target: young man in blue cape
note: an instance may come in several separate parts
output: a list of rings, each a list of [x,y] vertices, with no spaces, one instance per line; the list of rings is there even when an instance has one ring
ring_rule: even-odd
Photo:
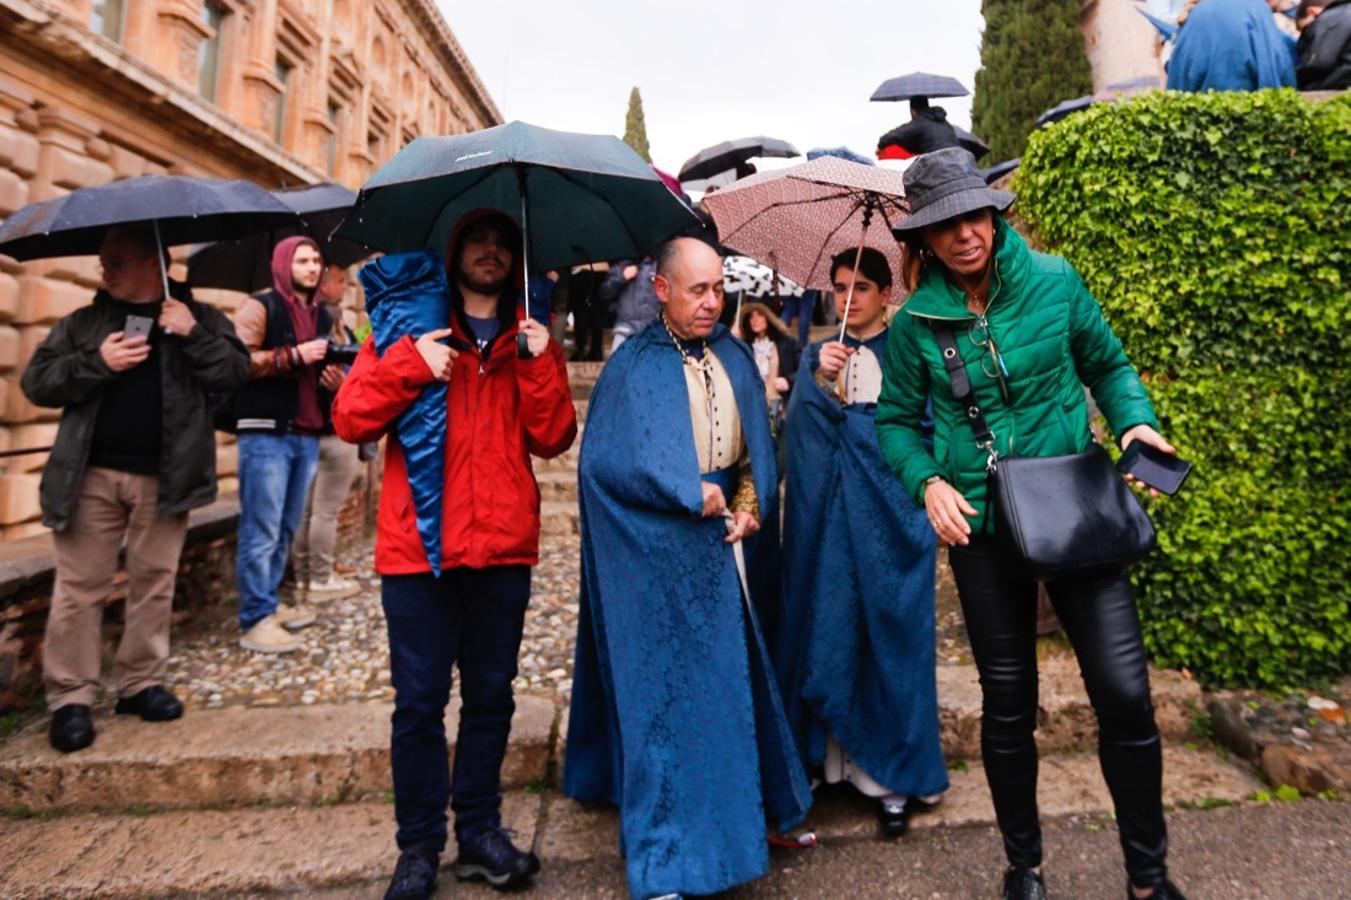
[[[766,820],[783,830],[799,822],[811,801],[809,787],[785,719],[754,603],[777,603],[777,466],[761,381],[750,350],[717,322],[723,306],[721,261],[708,244],[681,237],[657,250],[655,285],[663,315],[621,346],[604,368],[592,398],[579,464],[582,535],[581,609],[563,789],[575,799],[618,805],[630,890],[638,898],[719,892],[769,872]]]
[[[935,672],[935,537],[923,509],[916,506],[896,480],[881,453],[873,424],[888,330],[883,316],[891,294],[892,273],[882,253],[865,247],[855,271],[855,250],[840,254],[831,262],[837,310],[843,319],[851,276],[855,281],[843,340],[810,344],[803,360],[787,415],[783,601],[772,644],[786,709],[807,768],[827,783],[846,782],[878,802],[883,834],[902,835],[917,803],[935,803],[948,784],[939,738]]]

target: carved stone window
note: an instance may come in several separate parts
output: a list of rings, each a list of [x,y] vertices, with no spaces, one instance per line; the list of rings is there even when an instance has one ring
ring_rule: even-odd
[[[125,0],[93,0],[90,17],[90,26],[91,30],[113,41],[120,43],[122,39],[125,16]]]
[[[201,39],[198,50],[198,82],[199,92],[205,99],[213,101],[217,99],[220,63],[221,34],[228,10],[215,0],[206,0],[202,4],[202,21],[212,32],[211,36]]]

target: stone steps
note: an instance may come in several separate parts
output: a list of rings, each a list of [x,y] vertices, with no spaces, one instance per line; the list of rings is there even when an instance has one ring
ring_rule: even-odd
[[[132,717],[102,717],[95,721],[100,734],[91,749],[63,755],[48,746],[45,718],[0,744],[0,809],[25,809],[37,813],[57,811],[122,811],[134,808],[174,809],[265,804],[326,804],[382,795],[391,788],[389,753],[391,703],[354,704],[275,708],[228,707],[220,710],[192,711],[176,722],[148,724]],[[556,709],[551,701],[521,695],[513,720],[512,737],[503,769],[503,783],[516,788],[546,777]],[[455,699],[447,713],[448,744],[453,754],[459,707]]]
[[[389,803],[369,802],[307,808],[281,807],[167,812],[147,815],[90,815],[0,820],[0,879],[5,897],[80,897],[231,896],[281,892],[292,894],[351,887],[355,896],[378,895],[395,862],[393,807]],[[622,883],[622,866],[617,847],[618,815],[613,809],[587,808],[553,792],[540,795],[517,790],[504,797],[504,820],[522,845],[535,847],[544,862],[546,880],[555,865],[581,866]],[[1175,748],[1165,750],[1165,802],[1175,807],[1241,803],[1262,787],[1249,773],[1208,753]],[[1044,759],[1039,782],[1039,804],[1044,820],[1072,816],[1106,819],[1112,806],[1093,754],[1075,754]],[[936,810],[914,815],[912,830],[993,825],[994,817],[983,772],[977,762],[951,772],[951,789]],[[824,843],[870,840],[876,832],[874,805],[850,791],[834,787],[821,790],[805,825]],[[443,892],[488,897],[488,891],[449,888],[453,877],[443,872]],[[567,886],[555,883],[549,896],[570,896]],[[877,853],[890,852],[896,845],[877,841]],[[779,857],[775,869],[792,864],[792,858]]]

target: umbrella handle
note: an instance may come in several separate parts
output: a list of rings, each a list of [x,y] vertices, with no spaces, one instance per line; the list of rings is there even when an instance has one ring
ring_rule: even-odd
[[[844,339],[856,281],[858,269],[861,261],[861,256],[872,215],[872,208],[870,203],[865,209],[864,221],[859,243],[856,252],[847,293],[844,313],[841,319],[841,326],[838,341],[842,343]]]
[[[158,219],[153,219],[152,223],[156,244],[157,258],[160,270],[163,290],[165,300],[169,299],[169,284],[167,276],[167,268],[165,262],[165,256]]]
[[[524,322],[531,322],[529,271],[529,234],[527,216],[527,190],[524,169],[518,166],[517,170],[518,185],[521,198],[522,256],[523,284],[522,288],[525,313]],[[526,335],[518,332],[516,342],[518,358],[523,360],[532,358]]]

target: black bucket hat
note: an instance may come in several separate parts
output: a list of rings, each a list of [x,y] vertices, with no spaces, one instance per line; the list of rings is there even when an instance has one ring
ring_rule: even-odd
[[[1014,202],[1015,194],[988,187],[977,166],[973,155],[964,148],[949,147],[921,155],[903,173],[903,182],[911,210],[911,215],[891,230],[900,238],[933,224],[989,206],[1003,213]]]

